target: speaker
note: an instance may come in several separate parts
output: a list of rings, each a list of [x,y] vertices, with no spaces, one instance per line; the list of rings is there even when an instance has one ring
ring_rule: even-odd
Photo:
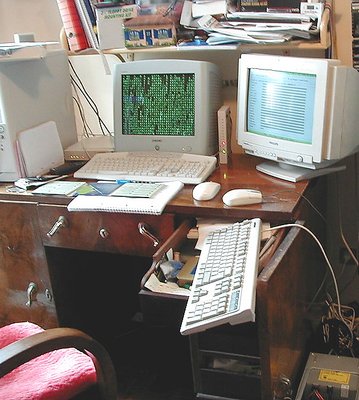
[[[219,151],[219,164],[225,164],[229,163],[229,160],[231,152],[231,136],[232,124],[230,108],[228,105],[224,105],[217,111],[218,117],[218,129]]]

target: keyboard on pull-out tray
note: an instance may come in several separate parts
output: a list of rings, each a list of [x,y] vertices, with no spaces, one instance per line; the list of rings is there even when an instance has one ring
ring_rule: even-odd
[[[135,181],[154,182],[160,182],[177,180],[187,184],[197,184],[206,180],[216,167],[217,159],[213,156],[197,155],[185,153],[159,152],[114,152],[112,153],[98,153],[87,162],[84,166],[74,173],[74,177],[84,179],[115,180],[120,180],[122,179]]]
[[[261,234],[261,219],[255,219],[238,222],[225,228],[209,233],[206,239],[200,255],[180,331],[184,335],[203,331],[209,328],[228,323],[233,325],[244,322],[255,321],[256,282],[258,269]]]

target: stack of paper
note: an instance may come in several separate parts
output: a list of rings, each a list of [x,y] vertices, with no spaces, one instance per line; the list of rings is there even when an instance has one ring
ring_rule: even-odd
[[[303,39],[310,39],[319,33],[314,20],[309,16],[305,14],[295,13],[261,12],[227,12],[226,7],[226,3],[221,0],[196,0],[193,2],[185,1],[181,18],[181,24],[189,28],[203,29],[207,32],[209,37],[206,43],[212,45],[234,43],[252,43],[256,44],[281,43],[288,41],[295,37]],[[217,17],[222,14],[222,19]]]

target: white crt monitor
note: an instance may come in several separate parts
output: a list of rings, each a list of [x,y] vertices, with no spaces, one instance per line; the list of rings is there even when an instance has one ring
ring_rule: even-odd
[[[243,54],[239,60],[237,134],[238,143],[242,146],[246,153],[272,160],[258,165],[256,169],[276,177],[295,182],[303,179],[307,179],[345,168],[331,165],[359,149],[359,73],[354,68],[342,65],[339,60],[312,58],[304,58],[258,54]]]
[[[163,151],[178,152],[207,155],[212,155],[218,152],[218,135],[217,112],[221,105],[221,89],[222,83],[218,67],[213,63],[198,61],[171,59],[160,59],[158,60],[143,60],[120,64],[116,65],[114,73],[114,131],[115,151]]]
[[[12,56],[0,58],[0,181],[9,182],[14,181],[23,176],[21,172],[17,148],[17,140],[20,133],[49,121],[55,121],[63,149],[77,142],[77,135],[67,53],[61,49],[39,44],[39,47],[34,47],[35,55],[31,57],[31,47],[24,50],[24,56],[21,49],[16,50]],[[38,148],[39,153],[33,155],[35,161],[41,153],[47,150],[43,148]],[[35,51],[40,48],[42,56]]]

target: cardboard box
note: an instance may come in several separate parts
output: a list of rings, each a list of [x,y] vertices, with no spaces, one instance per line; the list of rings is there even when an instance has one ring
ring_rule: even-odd
[[[166,46],[174,45],[177,43],[176,28],[175,24],[171,18],[158,15],[150,15],[146,16],[139,16],[126,21],[124,23],[125,46],[128,48],[139,47]]]
[[[99,41],[99,48],[102,50],[107,49],[125,48],[124,27],[124,21],[128,19],[136,17],[138,14],[139,6],[135,5],[127,5],[123,6],[96,8],[97,29]]]

